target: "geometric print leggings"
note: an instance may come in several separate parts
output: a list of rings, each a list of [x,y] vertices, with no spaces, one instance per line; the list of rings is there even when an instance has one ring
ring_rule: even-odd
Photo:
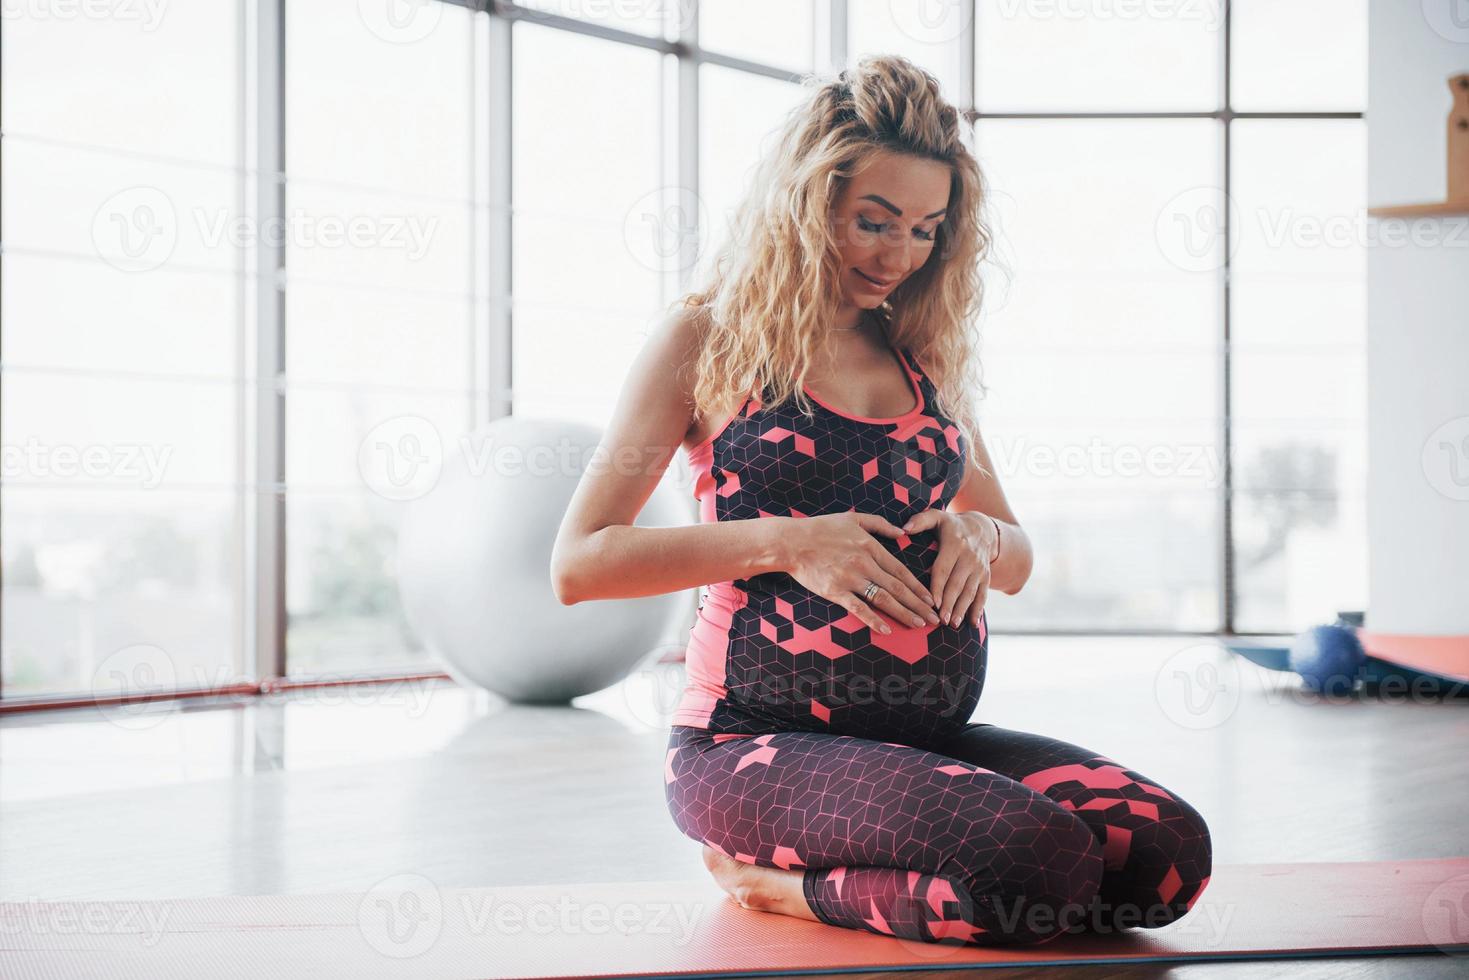
[[[1187,802],[1133,770],[1068,742],[974,722],[926,747],[794,729],[759,735],[725,734],[672,725],[665,765],[665,791],[670,812],[681,832],[744,863],[804,871],[804,895],[815,916],[827,924],[930,943],[991,945],[1047,942],[1066,933],[1159,927],[1184,915],[1200,896],[1211,874],[1212,850],[1207,824]]]

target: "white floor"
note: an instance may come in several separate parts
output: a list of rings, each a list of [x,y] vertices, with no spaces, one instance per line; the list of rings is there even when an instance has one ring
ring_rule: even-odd
[[[317,691],[211,708],[97,709],[7,716],[0,727],[0,901],[135,899],[367,890],[395,874],[422,874],[441,888],[541,882],[660,880],[701,876],[699,847],[674,829],[663,801],[662,765],[669,713],[683,679],[680,665],[649,665],[622,683],[564,708],[522,707],[442,682]],[[1375,860],[1469,855],[1469,710],[1462,704],[1391,702],[1361,694],[1332,702],[1302,693],[1292,675],[1272,674],[1225,654],[1216,641],[1198,638],[1039,638],[995,635],[979,720],[1074,741],[1138,770],[1190,801],[1211,825],[1215,863]],[[1400,959],[1415,976],[1425,961]]]

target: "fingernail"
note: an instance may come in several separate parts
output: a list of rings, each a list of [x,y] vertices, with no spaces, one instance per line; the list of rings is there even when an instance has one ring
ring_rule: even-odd
[[[891,629],[885,624],[880,624],[880,631],[884,634],[891,634]]]
[[[920,627],[924,625],[925,621],[921,618],[916,615],[912,617],[912,622],[914,626]]]

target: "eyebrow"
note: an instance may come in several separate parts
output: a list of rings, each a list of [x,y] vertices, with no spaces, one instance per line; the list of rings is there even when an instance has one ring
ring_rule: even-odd
[[[868,194],[859,199],[873,200],[889,210],[894,214],[901,217],[903,213],[901,210],[879,195],[875,194]],[[948,208],[943,208],[930,214],[924,216],[923,221],[944,214]]]

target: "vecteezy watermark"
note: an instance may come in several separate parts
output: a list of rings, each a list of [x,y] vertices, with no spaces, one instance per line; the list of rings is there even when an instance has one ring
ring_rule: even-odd
[[[1292,671],[1273,671],[1247,661],[1239,666],[1242,672],[1251,671],[1255,674],[1264,704],[1274,706],[1286,701],[1299,705],[1343,705],[1354,702],[1377,704],[1430,704],[1469,698],[1469,682],[1442,680],[1431,675],[1416,674],[1412,677],[1396,674],[1374,677],[1371,683],[1352,678],[1349,686],[1333,684],[1325,690],[1315,690]]]
[[[1013,936],[1050,937],[1061,933],[1107,935],[1134,929],[1169,926],[1169,935],[1186,935],[1205,947],[1218,948],[1224,941],[1237,909],[1234,903],[1209,901],[1207,888],[1188,909],[1165,903],[1108,902],[1097,896],[1090,901],[1047,902],[995,894],[975,895],[956,880],[946,877],[929,885],[926,897],[903,897],[892,915],[903,922],[925,921],[925,930],[934,938],[929,940],[898,937],[899,943],[908,952],[933,961],[955,955],[985,930]],[[943,908],[943,917],[934,922],[934,910]]]
[[[0,0],[0,20],[49,21],[91,20],[136,23],[142,32],[154,32],[161,23],[168,0]]]
[[[964,37],[974,16],[974,0],[889,0],[888,9],[892,26],[901,34],[925,45],[942,45]]]
[[[1458,217],[1425,221],[1401,217],[1376,217],[1363,208],[1326,214],[1299,211],[1292,207],[1243,209],[1219,187],[1204,185],[1184,190],[1165,203],[1155,219],[1154,238],[1164,259],[1185,272],[1207,272],[1223,268],[1226,256],[1232,258],[1246,238],[1268,250],[1351,249],[1413,247],[1469,248],[1469,218]]]
[[[1239,235],[1228,235],[1228,228],[1240,228],[1239,209],[1232,199],[1218,187],[1200,186],[1188,189],[1171,198],[1158,213],[1154,228],[1155,240],[1161,253],[1168,262],[1185,272],[1205,272],[1223,268],[1227,251],[1231,258],[1238,245]]]
[[[730,695],[746,705],[761,704],[782,708],[791,705],[817,704],[828,710],[856,708],[925,709],[925,713],[949,718],[974,706],[965,696],[974,688],[974,677],[968,673],[934,674],[891,673],[882,676],[850,671],[796,671],[789,674],[761,676],[750,683],[733,687]]]
[[[426,38],[435,31],[443,15],[443,4],[437,0],[357,0],[359,18],[371,33],[380,39],[395,44],[415,43]]]
[[[145,696],[180,689],[174,663],[164,650],[153,644],[133,644],[114,651],[96,665],[90,689],[94,697],[131,700],[112,700],[97,704],[96,709],[111,723],[126,730],[140,730],[153,727],[177,712],[179,705],[174,702],[153,702],[139,699]]]
[[[363,937],[371,947],[382,955],[394,958],[408,958],[421,955],[431,949],[438,939],[444,924],[443,900],[435,883],[421,874],[406,873],[392,876],[377,883],[360,900],[358,910],[358,927]]]
[[[166,903],[114,901],[54,902],[34,899],[8,902],[0,918],[0,936],[93,936],[116,935],[137,936],[143,947],[153,947],[163,938],[172,907]]]
[[[439,222],[439,217],[408,214],[358,214],[346,216],[331,214],[312,214],[299,207],[287,215],[261,220],[230,213],[226,210],[195,208],[191,212],[202,243],[209,248],[227,247],[244,248],[259,242],[274,247],[289,245],[300,248],[363,248],[401,250],[410,261],[418,261],[428,253]]]
[[[1179,727],[1194,730],[1213,728],[1225,723],[1235,712],[1241,697],[1239,667],[1231,653],[1218,642],[1202,642],[1186,646],[1169,656],[1155,674],[1154,696],[1164,715]]]
[[[0,479],[11,481],[23,479],[73,479],[80,476],[87,479],[126,481],[145,489],[153,489],[161,484],[174,447],[168,444],[163,445],[126,443],[80,445],[45,443],[33,436],[27,436],[23,445],[11,443],[0,444]]]
[[[645,658],[616,686],[627,715],[651,731],[665,730],[677,708],[685,687],[686,669],[679,663],[683,658],[677,656],[679,651],[686,649],[687,643],[661,644]]]
[[[640,25],[653,29],[653,33],[679,37],[691,28],[699,0],[559,0],[555,7],[555,14],[578,20],[608,23],[619,26]],[[503,4],[503,16],[513,19],[523,12],[519,9]]]
[[[1464,44],[1469,42],[1469,5],[1462,0],[1421,0],[1421,8],[1424,19],[1431,29],[1441,37],[1451,42]]]
[[[709,211],[702,198],[688,188],[672,186],[653,189],[640,197],[625,212],[623,223],[623,238],[628,251],[639,264],[652,271],[662,273],[679,271],[696,263],[698,258],[699,228],[709,228]]]
[[[987,17],[992,10],[996,19],[1071,20],[1094,22],[1117,21],[1165,20],[1200,23],[1203,30],[1216,31],[1222,28],[1224,0],[983,0]]]
[[[316,707],[341,706],[383,708],[401,708],[404,718],[417,719],[426,716],[434,695],[446,687],[435,677],[411,677],[387,679],[365,683],[351,675],[322,674],[312,676],[312,687],[272,687],[257,695],[241,695],[241,702],[253,705],[290,704]],[[233,683],[248,683],[245,679],[218,676],[212,685],[221,689]]]
[[[397,501],[412,500],[427,494],[437,485],[444,463],[443,445],[437,427],[430,421],[418,416],[399,416],[387,420],[374,427],[363,439],[358,448],[358,469],[364,483],[373,491],[386,499]]]
[[[1436,428],[1425,441],[1421,453],[1421,466],[1426,478],[1435,491],[1452,500],[1469,502],[1469,416],[1461,416],[1448,420]]]
[[[1462,958],[1469,957],[1469,875],[1458,875],[1442,882],[1434,888],[1424,902],[1421,917],[1426,937],[1445,954]]]
[[[568,478],[590,473],[615,472],[621,475],[663,475],[679,447],[675,446],[621,447],[612,453],[600,444],[591,448],[569,437],[527,446],[515,443],[497,444],[492,434],[479,435],[464,432],[451,446],[461,454],[467,474],[476,479],[492,472],[500,478]],[[447,450],[435,424],[421,416],[407,415],[387,419],[370,430],[358,446],[359,475],[371,490],[390,500],[405,501],[424,496],[436,486],[446,462]]]
[[[707,909],[703,903],[577,900],[572,893],[562,893],[556,901],[531,901],[497,897],[494,893],[469,890],[442,892],[432,880],[418,873],[404,873],[385,878],[363,895],[358,908],[358,928],[368,945],[384,956],[402,959],[420,956],[432,949],[447,928],[456,936],[513,935],[550,936],[632,934],[672,936],[674,945],[683,946],[692,940],[696,925]]]
[[[178,221],[171,199],[156,187],[135,186],[118,192],[103,202],[94,214],[92,225],[92,239],[99,256],[119,270],[131,272],[148,271],[161,267],[171,256],[178,241]]]
[[[172,258],[183,234],[193,235],[190,243],[204,250],[238,249],[261,245],[306,249],[365,249],[399,251],[410,261],[421,261],[431,248],[440,221],[437,216],[406,213],[320,213],[297,207],[287,214],[262,219],[223,208],[192,207],[181,216],[170,196],[157,187],[139,185],[121,190],[103,201],[92,218],[92,241],[97,254],[116,269],[128,272],[144,272],[159,268]]]
[[[1221,942],[1237,909],[1233,903],[1213,903],[1202,900],[1185,911],[1173,904],[1160,902],[1143,905],[1132,902],[1108,902],[1098,898],[1086,903],[1068,902],[1057,905],[996,896],[992,904],[1001,927],[1008,933],[1021,931],[1032,934],[1048,934],[1057,930],[1069,933],[1107,934],[1133,928],[1157,928],[1179,920],[1178,931],[1205,936],[1205,945],[1216,945]]]
[[[1391,673],[1362,680],[1353,679],[1349,687],[1333,686],[1326,690],[1315,690],[1293,671],[1271,669],[1235,655],[1219,642],[1207,641],[1179,649],[1159,669],[1155,677],[1155,696],[1166,717],[1181,727],[1196,730],[1216,727],[1227,722],[1237,708],[1246,689],[1252,691],[1252,699],[1270,708],[1287,702],[1298,705],[1343,705],[1354,702],[1380,704],[1430,704],[1469,697],[1469,682],[1443,680],[1420,673],[1411,677]]]
[[[1161,442],[1143,444],[1110,442],[1099,436],[1091,436],[1086,444],[1034,442],[1024,435],[1013,438],[997,435],[987,439],[993,465],[1002,478],[1012,476],[1122,479],[1153,478],[1185,478],[1204,487],[1220,486],[1221,469],[1217,447],[1213,443]]]
[[[215,702],[259,706],[278,704],[401,708],[406,718],[417,719],[427,715],[433,695],[443,687],[435,677],[405,677],[362,683],[352,674],[313,674],[311,687],[268,687],[263,692],[255,679],[220,666],[212,667],[196,663],[182,668],[164,649],[152,644],[133,644],[113,652],[96,665],[90,690],[96,710],[109,722],[129,731],[154,727],[180,710],[178,700],[166,696],[180,690],[217,692]]]

